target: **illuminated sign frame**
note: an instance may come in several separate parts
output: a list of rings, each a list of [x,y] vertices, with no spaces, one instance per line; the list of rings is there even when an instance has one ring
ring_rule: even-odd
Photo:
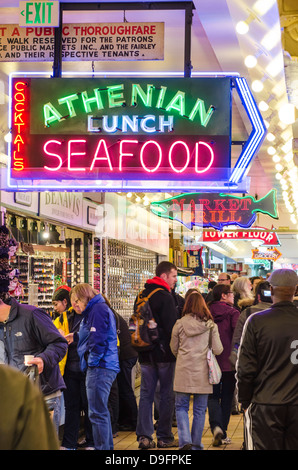
[[[19,143],[14,140],[14,147],[9,146],[9,167],[7,173],[7,190],[51,190],[65,189],[86,191],[90,190],[105,191],[197,191],[201,190],[215,192],[222,190],[229,192],[248,192],[248,182],[245,178],[254,155],[265,137],[266,129],[253,97],[244,78],[239,77],[238,74],[220,73],[193,73],[192,78],[199,77],[230,77],[234,88],[239,94],[252,125],[252,131],[236,163],[235,167],[226,172],[226,177],[220,177],[209,180],[205,175],[199,179],[195,179],[181,174],[183,172],[171,164],[172,169],[176,174],[175,180],[170,175],[161,179],[152,179],[154,171],[146,167],[144,160],[145,151],[149,141],[144,144],[142,165],[147,174],[144,179],[136,178],[112,180],[105,175],[101,180],[82,179],[80,175],[74,180],[63,179],[63,175],[53,179],[33,179],[29,176],[19,179],[11,175],[11,161],[16,161],[20,169],[22,168],[21,152],[16,152],[16,148],[21,150],[23,144],[21,132],[23,132],[21,122],[17,123],[20,131]],[[105,74],[100,72],[94,75],[124,78],[122,77],[143,77],[148,79],[152,77],[182,77],[182,74],[159,74],[114,73]],[[10,74],[10,99],[12,103],[12,79],[16,77],[48,77],[48,73],[26,73],[19,72]],[[198,141],[196,151],[204,146],[210,154],[210,167],[213,161],[212,149],[206,142]],[[9,125],[11,129],[16,110],[10,109],[9,116]],[[88,73],[79,74],[67,72],[63,76],[87,77]],[[21,110],[21,102],[17,105]],[[183,141],[178,144],[183,147]],[[209,170],[208,164],[205,171]]]

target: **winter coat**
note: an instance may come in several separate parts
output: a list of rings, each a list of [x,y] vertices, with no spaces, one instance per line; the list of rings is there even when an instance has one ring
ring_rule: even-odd
[[[174,299],[171,293],[171,290],[167,283],[157,276],[148,280],[145,285],[144,294],[147,295],[154,290],[158,288],[162,289],[152,295],[149,300],[149,304],[154,318],[157,324],[160,337],[158,343],[152,351],[148,352],[139,352],[139,363],[146,363],[175,362],[175,358],[171,352],[170,345],[171,336],[173,327],[177,319],[177,311]]]
[[[86,309],[82,312],[83,318],[80,325],[78,348],[78,352],[80,359],[81,369],[84,373],[88,367],[99,367],[116,371],[117,373],[120,371],[118,354],[117,341],[116,320],[113,313],[100,293],[93,298],[88,302]]]
[[[232,340],[234,332],[238,319],[240,315],[240,312],[229,304],[225,302],[221,301],[215,301],[209,305],[209,309],[213,317],[215,323],[217,324],[220,338],[223,346],[223,351],[217,358],[220,367],[223,373],[224,372],[233,370],[229,357],[231,352],[232,346]]]
[[[195,393],[202,394],[210,394],[214,390],[208,379],[209,375],[207,360],[207,354],[209,342],[209,337],[210,329],[212,332],[212,348],[215,355],[222,353],[223,347],[220,340],[217,326],[212,320],[202,321],[191,314],[187,314],[177,321],[173,329],[170,345],[172,351],[176,359],[176,364],[174,382],[174,391],[191,394]]]
[[[24,364],[24,355],[33,355],[42,359],[44,363],[44,370],[39,376],[41,389],[45,396],[66,388],[59,367],[59,363],[65,355],[67,350],[67,341],[59,332],[53,323],[51,317],[45,312],[37,307],[18,303],[13,297],[9,302],[11,309],[7,322],[0,323],[0,347],[2,341],[5,349],[5,355],[4,362],[24,372],[27,368]]]

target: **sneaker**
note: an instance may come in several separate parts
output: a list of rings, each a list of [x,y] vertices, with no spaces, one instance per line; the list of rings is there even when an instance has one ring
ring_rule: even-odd
[[[179,441],[174,439],[175,440],[173,440],[169,442],[165,442],[161,440],[158,440],[157,443],[157,447],[159,448],[163,448],[178,447],[179,445]]]
[[[137,446],[141,449],[147,449],[154,448],[156,447],[156,443],[152,440],[146,437],[142,436],[141,438],[140,436],[138,443],[139,441],[139,446]]]
[[[222,444],[223,434],[224,436],[222,429],[220,427],[216,426],[213,431],[213,438],[212,445],[215,447],[217,447],[221,445]]]
[[[192,448],[192,444],[186,444],[180,448],[178,449],[181,450],[191,450]]]
[[[60,446],[60,450],[76,450],[76,448],[69,448],[62,446]]]
[[[222,444],[228,445],[231,444],[232,440],[231,442],[231,438],[227,437],[224,439],[222,439]]]

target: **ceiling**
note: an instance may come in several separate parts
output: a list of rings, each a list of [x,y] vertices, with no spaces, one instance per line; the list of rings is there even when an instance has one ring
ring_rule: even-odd
[[[268,105],[268,109],[261,112],[268,128],[268,135],[272,140],[265,139],[252,164],[248,174],[250,178],[250,195],[261,198],[274,187],[277,191],[278,201],[279,219],[275,220],[261,214],[255,224],[269,229],[273,226],[278,230],[281,243],[282,261],[298,263],[298,249],[296,237],[298,230],[298,199],[295,194],[298,183],[297,169],[292,151],[292,141],[298,134],[295,124],[285,124],[280,121],[279,111],[287,102],[298,104],[298,96],[295,92],[298,78],[298,9],[297,0],[194,0],[191,46],[191,62],[193,72],[212,71],[237,72],[246,78],[251,89],[255,80],[259,80],[263,86],[263,91],[253,93],[257,104],[263,101]],[[165,57],[163,61],[125,62],[95,62],[93,66],[95,71],[184,71],[184,13],[173,10],[151,11],[85,12],[64,12],[64,22],[73,23],[139,21],[163,21],[165,25]],[[13,71],[52,70],[52,63],[14,63],[2,62],[0,66],[0,82],[5,83],[4,94],[0,100],[0,134],[7,133],[7,106],[8,74]],[[246,140],[250,130],[242,105],[236,99],[233,105],[233,133],[232,140]],[[0,9],[1,23],[18,23],[18,0],[0,1]],[[235,242],[238,256],[251,256],[251,246],[249,242]],[[237,25],[239,21],[246,21],[249,29],[246,34],[237,33]],[[243,61],[248,55],[255,56],[257,63],[255,67],[249,68]],[[80,71],[91,71],[92,64],[88,62],[80,62]],[[235,258],[235,247],[230,249],[222,243],[222,251]],[[66,61],[63,65],[63,71],[72,70],[74,64]],[[4,139],[0,144],[0,155],[6,153]],[[232,159],[237,159],[239,148],[233,148]],[[67,0],[63,3],[79,3]]]

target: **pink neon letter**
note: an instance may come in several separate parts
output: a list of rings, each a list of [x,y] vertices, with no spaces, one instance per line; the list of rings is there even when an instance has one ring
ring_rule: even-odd
[[[72,152],[71,149],[72,144],[81,143],[86,143],[86,140],[84,139],[80,140],[70,140],[68,143],[68,170],[71,171],[86,171],[86,169],[82,167],[72,168],[71,167],[71,162],[70,160],[72,155],[77,156],[79,155],[84,156],[86,155],[86,152]]]
[[[130,156],[130,157],[134,155],[133,153],[124,153],[122,149],[124,143],[131,143],[138,144],[138,140],[123,140],[121,141],[120,142],[119,160],[119,171],[122,171],[122,157],[125,156]]]
[[[189,149],[186,143],[182,141],[175,141],[171,146],[169,150],[169,162],[172,169],[177,173],[182,173],[187,167],[189,163],[190,159],[190,154]],[[176,144],[181,144],[185,147],[187,154],[187,160],[185,166],[179,170],[173,166],[172,157],[172,153],[174,146],[178,145]]]
[[[60,155],[53,153],[52,153],[47,150],[47,146],[52,143],[58,144],[61,145],[62,143],[61,141],[53,140],[49,140],[44,144],[43,149],[45,153],[45,154],[56,157],[59,161],[60,162],[57,167],[53,168],[47,167],[49,166],[44,166],[45,169],[51,171],[56,171],[60,169],[62,165],[62,159]]]
[[[196,163],[195,168],[196,173],[203,173],[209,170],[209,169],[213,163],[214,159],[214,153],[212,147],[208,144],[204,142],[200,141],[196,143],[195,160]],[[198,158],[199,154],[198,149],[199,151],[199,145],[203,145],[207,147],[209,149],[210,153],[210,161],[208,165],[205,169],[201,170],[198,170]]]
[[[143,169],[148,172],[155,172],[159,167],[161,163],[162,159],[162,150],[159,144],[156,142],[152,140],[151,141],[147,141],[142,147],[140,153],[140,158]],[[154,144],[158,149],[159,155],[159,159],[155,168],[151,169],[148,169],[145,165],[143,156],[145,147],[149,144]]]
[[[92,163],[90,167],[90,171],[92,171],[94,169],[95,161],[98,160],[107,160],[111,171],[113,171],[113,168],[111,163],[109,154],[108,149],[106,143],[104,139],[101,139],[98,144],[94,156]],[[103,145],[105,153],[105,156],[97,157],[101,145]]]

